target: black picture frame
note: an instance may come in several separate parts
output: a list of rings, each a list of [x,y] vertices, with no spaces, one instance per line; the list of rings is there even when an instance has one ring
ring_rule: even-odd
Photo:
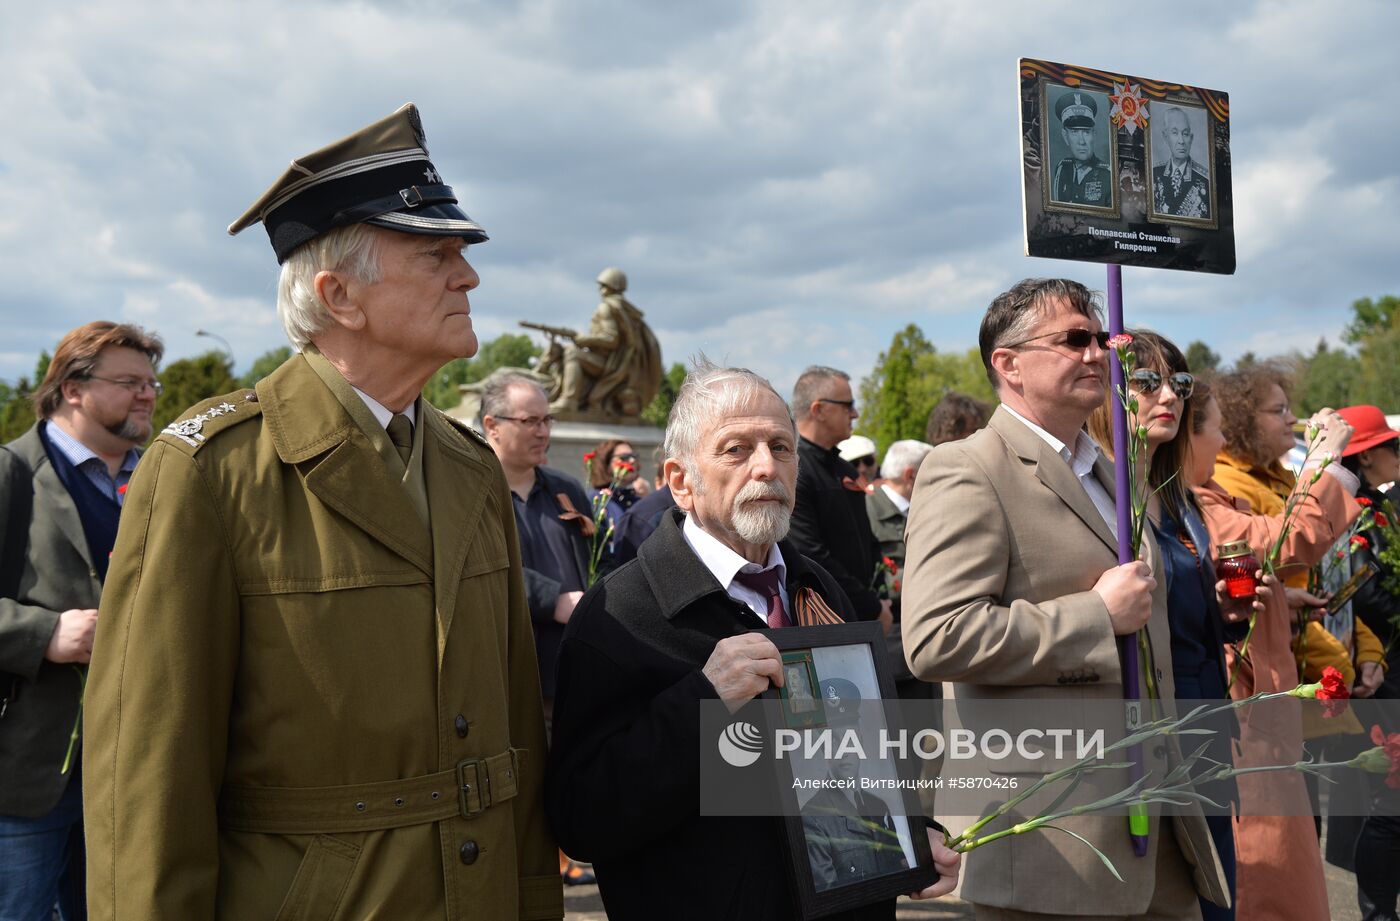
[[[813,807],[806,816],[802,814],[791,761],[775,760],[779,788],[791,797],[783,819],[789,873],[802,919],[813,919],[895,898],[931,886],[940,876],[933,863],[922,808],[913,787],[918,776],[912,763],[905,759],[869,757],[865,764],[875,762],[881,772],[902,782],[891,792],[868,793],[884,803],[888,814],[875,820],[836,816]],[[772,640],[782,654],[785,671],[790,663],[809,668],[817,683],[838,677],[856,685],[863,700],[868,692],[877,691],[879,701],[897,701],[885,650],[885,638],[878,623],[864,622],[758,631]],[[827,836],[827,825],[843,821],[848,832],[839,839],[840,852],[857,858],[862,869],[851,863],[852,882],[831,882],[829,871],[838,840]],[[883,706],[856,706],[861,732],[872,719],[887,728],[898,719]],[[789,699],[780,689],[770,688],[761,698],[782,703],[786,720]],[[870,846],[852,845],[851,835],[871,838]],[[895,841],[899,847],[901,868],[894,868]],[[808,807],[823,793],[818,791],[804,803]],[[870,863],[875,867],[870,873],[863,870]]]

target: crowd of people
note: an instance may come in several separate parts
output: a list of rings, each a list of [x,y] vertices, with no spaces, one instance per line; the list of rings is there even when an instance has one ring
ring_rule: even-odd
[[[848,373],[811,366],[785,395],[757,372],[699,361],[679,389],[649,483],[632,443],[609,439],[592,451],[587,484],[546,465],[553,421],[548,394],[530,374],[498,373],[485,384],[476,428],[453,421],[420,398],[424,382],[447,361],[476,351],[467,293],[480,281],[464,250],[487,239],[428,160],[420,118],[411,106],[296,162],[231,229],[264,223],[282,271],[277,310],[297,353],[256,387],[212,398],[153,434],[160,338],[129,324],[90,322],[62,338],[35,400],[40,422],[0,454],[0,919],[399,918],[562,918],[562,885],[597,881],[610,918],[791,918],[798,900],[780,820],[703,814],[699,804],[700,707],[716,700],[733,712],[785,678],[783,658],[766,631],[864,620],[879,624],[900,699],[1012,700],[1030,694],[1069,706],[1124,698],[1118,638],[1145,630],[1164,701],[1214,700],[1288,688],[1335,666],[1358,697],[1400,697],[1388,532],[1390,484],[1400,477],[1400,436],[1375,406],[1322,410],[1306,422],[1315,447],[1298,473],[1279,460],[1295,443],[1286,380],[1265,367],[1197,376],[1174,343],[1148,330],[1133,330],[1132,419],[1147,441],[1138,476],[1153,487],[1142,559],[1117,563],[1108,343],[1096,294],[1067,279],[1025,279],[988,306],[978,341],[997,407],[950,392],[928,418],[926,438],[880,446],[852,431],[859,414]],[[980,918],[1327,919],[1317,812],[1300,774],[1267,774],[1219,784],[1210,794],[1238,804],[1235,816],[1151,816],[1145,856],[1135,856],[1121,816],[1079,815],[1062,823],[1116,866],[1069,837],[1021,834],[964,856],[950,851],[935,816],[913,826],[928,841],[935,881],[910,896],[935,899],[960,887]],[[1354,868],[1366,919],[1394,919],[1400,872],[1400,790],[1348,780],[1370,817],[1328,824],[1328,857]],[[1254,754],[1278,764],[1355,746],[1361,725],[1305,726],[1272,713],[1213,743],[1218,761]],[[1281,554],[1253,602],[1232,600],[1215,576],[1214,553],[1235,541]],[[1341,546],[1346,572],[1370,564],[1380,571],[1349,604],[1328,611],[1328,580],[1309,579]],[[826,849],[819,889],[908,867],[898,853],[866,862]],[[859,796],[842,806],[894,833],[886,805]],[[885,896],[832,917],[893,919],[895,901]],[[1262,802],[1300,804],[1281,817],[1249,808]],[[1373,524],[1362,552],[1350,552],[1361,520]],[[1122,772],[1101,772],[1085,786],[1123,784]]]

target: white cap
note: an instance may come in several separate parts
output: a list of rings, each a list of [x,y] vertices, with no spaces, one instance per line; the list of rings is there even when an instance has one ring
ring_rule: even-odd
[[[851,462],[858,458],[869,456],[873,457],[877,456],[877,449],[875,443],[866,436],[854,435],[842,441],[837,446],[839,456],[844,460]]]

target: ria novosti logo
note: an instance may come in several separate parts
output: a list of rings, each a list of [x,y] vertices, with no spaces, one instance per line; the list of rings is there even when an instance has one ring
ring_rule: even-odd
[[[762,754],[763,740],[760,730],[752,724],[744,721],[736,721],[727,726],[718,738],[719,753],[726,763],[734,767],[746,767],[756,762]]]

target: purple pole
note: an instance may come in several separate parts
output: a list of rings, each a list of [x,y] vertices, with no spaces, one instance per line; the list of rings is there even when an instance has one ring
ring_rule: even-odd
[[[1120,564],[1134,561],[1131,546],[1131,500],[1129,478],[1128,422],[1125,409],[1120,399],[1111,399],[1114,446],[1118,557]],[[1139,656],[1136,633],[1117,638],[1123,669],[1124,696],[1127,701],[1139,701]],[[1124,331],[1121,265],[1108,265],[1107,270],[1107,289],[1110,334],[1117,335]],[[1130,835],[1135,854],[1139,857],[1146,857],[1148,846],[1146,831],[1146,812],[1130,817]],[[1111,352],[1111,380],[1115,395],[1125,389],[1124,371],[1115,351]],[[1129,750],[1131,780],[1135,782],[1143,776],[1140,746],[1135,746]]]

